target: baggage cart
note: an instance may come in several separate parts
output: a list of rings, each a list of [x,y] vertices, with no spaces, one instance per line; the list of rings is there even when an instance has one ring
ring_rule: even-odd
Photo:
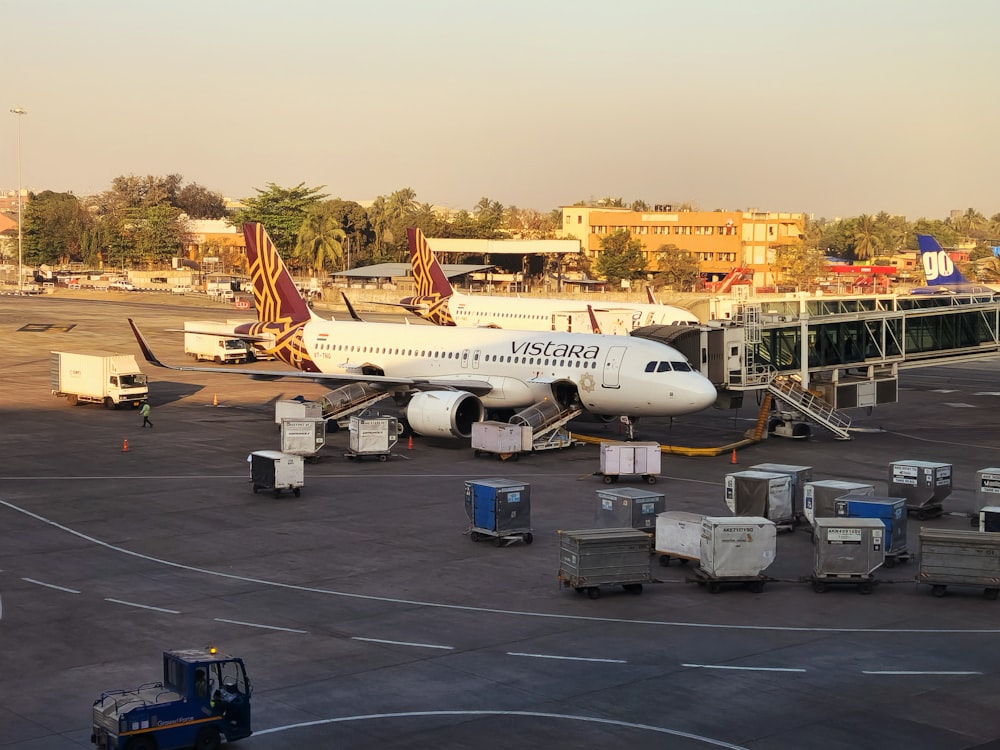
[[[814,549],[815,554],[813,574],[810,579],[815,593],[824,593],[830,585],[856,585],[860,594],[871,594],[875,583],[873,572],[884,563],[885,541],[885,527],[879,518],[816,518],[815,522]]]
[[[921,555],[917,583],[930,585],[932,596],[943,597],[950,585],[982,587],[984,599],[995,600],[1000,592],[1000,534],[967,530],[956,530],[921,528],[919,535]]]
[[[669,511],[657,514],[654,542],[654,551],[659,557],[660,566],[669,566],[672,559],[678,559],[681,565],[685,565],[690,561],[698,562],[700,558],[700,544],[704,515],[678,511]]]
[[[275,416],[274,421],[279,428],[283,419],[323,419],[322,407],[322,403],[317,401],[310,401],[300,398],[279,400],[275,402]]]
[[[881,520],[886,529],[884,567],[891,568],[900,563],[904,563],[913,557],[908,551],[907,538],[907,519],[906,502],[904,498],[891,498],[849,494],[837,499],[835,503],[835,516],[853,518],[877,518]]]
[[[471,442],[475,457],[485,454],[495,455],[498,459],[517,461],[522,452],[532,452],[532,428],[528,425],[514,424],[489,420],[472,423]]]
[[[530,484],[499,478],[487,478],[465,481],[465,510],[470,523],[468,532],[472,541],[488,538],[492,539],[497,548],[521,541],[530,545],[533,540],[530,524]]]
[[[694,581],[707,587],[711,593],[719,593],[726,584],[742,584],[755,593],[761,593],[768,578],[762,572],[774,562],[776,547],[776,525],[771,520],[761,517],[717,517],[707,516],[703,519],[699,547],[700,565],[694,572]]]
[[[791,485],[791,478],[788,474],[782,473],[747,470],[725,475],[725,501],[728,508],[734,516],[749,517],[763,517],[773,521],[781,530],[794,531],[796,517],[793,508]]]
[[[250,469],[250,482],[254,493],[263,490],[271,490],[276,498],[285,490],[290,491],[299,498],[304,482],[304,457],[277,451],[265,450],[252,452],[247,458]]]
[[[875,492],[874,486],[870,484],[835,480],[808,481],[805,485],[803,494],[804,514],[807,521],[812,527],[815,518],[822,517],[828,518],[835,517],[836,500],[845,495],[867,495],[874,496]]]
[[[792,511],[797,523],[804,519],[804,489],[806,484],[812,480],[812,467],[777,463],[762,463],[750,467],[750,470],[787,474],[791,478]]]
[[[612,585],[620,586],[629,593],[642,594],[643,584],[652,581],[649,561],[650,555],[650,538],[646,533],[630,528],[599,529],[560,531],[560,561],[558,579],[564,587],[572,587],[578,593],[586,593],[590,599],[600,598],[600,587]]]
[[[349,451],[343,455],[349,459],[360,461],[366,457],[371,457],[383,462],[387,461],[391,454],[392,449],[397,443],[402,430],[398,418],[391,416],[351,416],[349,423]]]
[[[660,444],[653,442],[605,442],[601,444],[600,463],[600,470],[594,475],[601,476],[606,484],[616,483],[620,476],[639,476],[649,484],[655,484],[661,469],[662,454]]]
[[[993,467],[982,469],[977,472],[977,494],[975,505],[970,516],[970,524],[974,527],[982,530],[980,520],[980,512],[988,507],[1000,505],[1000,468]]]
[[[906,498],[907,510],[915,515],[921,521],[940,516],[943,512],[943,502],[952,492],[952,464],[918,460],[902,460],[891,463],[889,469],[888,496]]]
[[[987,506],[980,509],[978,516],[978,530],[982,532],[988,532],[993,533],[1000,532],[1000,506]]]
[[[601,528],[616,528],[631,527],[651,533],[655,532],[657,515],[665,510],[665,497],[663,493],[629,487],[604,489],[596,491],[595,524]]]

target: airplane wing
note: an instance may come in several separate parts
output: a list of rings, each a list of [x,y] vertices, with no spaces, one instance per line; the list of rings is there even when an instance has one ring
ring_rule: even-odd
[[[218,367],[179,365],[168,365],[158,359],[132,319],[128,318],[128,322],[138,343],[143,356],[148,363],[157,367],[180,371],[222,373],[240,375],[257,380],[274,380],[287,378],[327,383],[345,383],[360,382],[370,384],[373,388],[389,391],[411,391],[462,390],[478,395],[485,395],[493,390],[493,385],[486,380],[431,378],[404,378],[363,374],[306,372],[301,370],[281,371],[244,368],[234,369]]]
[[[202,331],[187,329],[164,329],[165,332],[182,333],[188,333],[213,336],[229,339],[236,339],[251,342],[266,342],[270,340],[270,337],[247,334],[238,334],[234,332],[206,331]]]

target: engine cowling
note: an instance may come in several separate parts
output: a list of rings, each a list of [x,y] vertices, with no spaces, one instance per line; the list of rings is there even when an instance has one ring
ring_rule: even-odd
[[[420,435],[442,437],[471,438],[472,423],[483,421],[485,414],[485,410],[480,400],[473,394],[463,391],[450,391],[443,390],[420,392],[412,397],[406,406],[405,417],[412,430]]]

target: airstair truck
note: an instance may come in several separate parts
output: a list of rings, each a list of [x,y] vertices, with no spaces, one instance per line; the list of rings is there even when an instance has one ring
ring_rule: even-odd
[[[232,742],[252,735],[250,702],[252,690],[242,659],[220,653],[213,647],[196,649],[168,650],[163,653],[163,681],[144,684],[133,690],[111,690],[103,692],[93,705],[91,742],[100,750],[171,750],[177,748],[218,748],[222,739]]]
[[[109,410],[125,404],[137,407],[146,401],[148,396],[147,377],[140,370],[133,355],[113,354],[90,354],[52,351],[50,355],[50,378],[52,394],[66,398],[71,405],[82,403],[102,403]]]

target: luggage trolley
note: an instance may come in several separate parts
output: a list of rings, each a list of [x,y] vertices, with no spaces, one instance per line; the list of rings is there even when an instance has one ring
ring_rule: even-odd
[[[499,478],[489,478],[465,481],[465,507],[467,516],[471,524],[468,531],[471,541],[478,541],[485,538],[492,538],[495,546],[500,547],[520,541],[530,545],[533,541],[530,524],[530,484]]]

